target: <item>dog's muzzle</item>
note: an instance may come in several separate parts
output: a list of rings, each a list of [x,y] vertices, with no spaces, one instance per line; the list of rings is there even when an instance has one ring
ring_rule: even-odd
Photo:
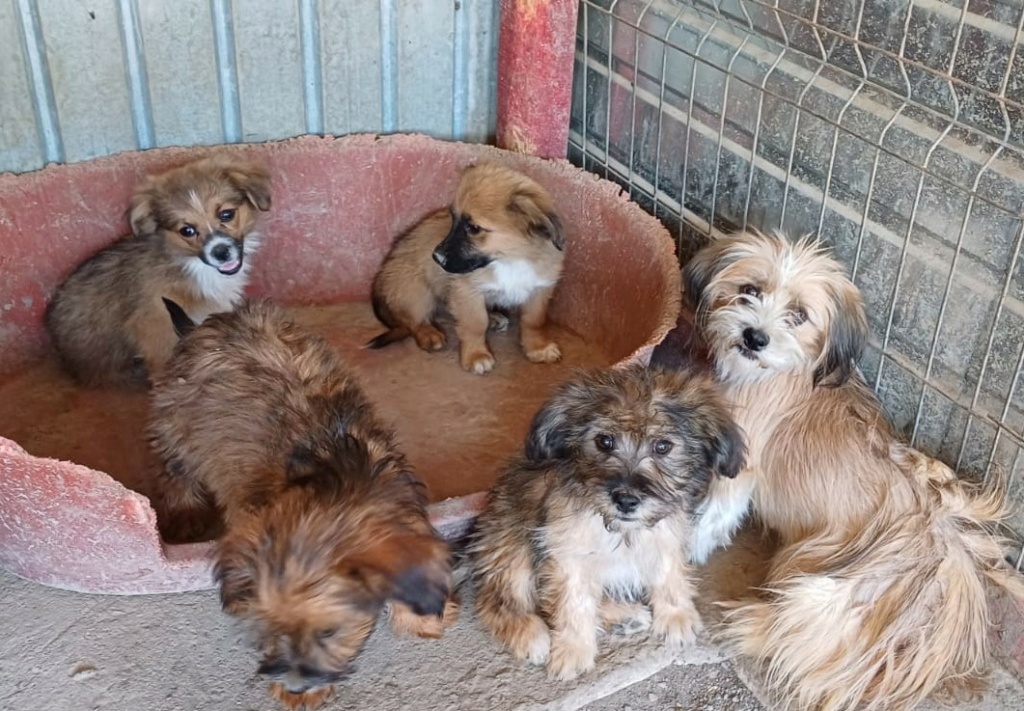
[[[446,272],[454,274],[466,274],[484,267],[491,263],[491,257],[481,253],[477,250],[469,236],[468,227],[469,222],[465,217],[453,222],[452,228],[449,233],[433,251],[432,258]]]
[[[257,671],[259,675],[267,677],[282,684],[287,691],[294,694],[299,694],[342,681],[350,675],[352,670],[351,665],[340,671],[334,672],[313,669],[301,664],[294,666],[282,660],[264,660],[260,665]]]
[[[224,275],[231,275],[236,273],[243,267],[243,248],[242,243],[228,236],[218,232],[214,232],[205,240],[200,257],[204,263],[216,269]]]
[[[620,514],[629,516],[634,513],[641,503],[641,497],[631,492],[618,490],[611,493],[611,498],[613,503]]]

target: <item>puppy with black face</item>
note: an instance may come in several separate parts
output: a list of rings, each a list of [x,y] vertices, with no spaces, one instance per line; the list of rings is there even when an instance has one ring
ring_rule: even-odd
[[[217,542],[215,570],[224,610],[246,623],[263,655],[259,671],[271,680],[270,694],[292,709],[314,709],[333,694],[334,684],[346,677],[381,613],[387,609],[393,630],[425,637],[439,637],[458,611],[451,593],[450,551],[428,519],[426,491],[353,376],[327,344],[291,322],[280,310],[267,303],[246,303],[233,312],[214,315],[196,327],[173,302],[167,307],[184,338],[152,389],[151,442],[163,465],[159,514],[168,522],[197,519],[196,509],[222,515],[225,531]]]
[[[271,207],[270,177],[264,167],[222,156],[203,159],[145,179],[134,192],[128,216],[133,236],[114,243],[86,260],[60,285],[46,311],[45,324],[65,368],[82,384],[142,387],[166,363],[177,340],[162,298],[169,298],[179,305],[197,322],[214,313],[231,310],[241,299],[249,277],[250,258],[258,245],[257,216]]]
[[[696,372],[651,370],[636,365],[627,369],[582,372],[560,387],[535,417],[522,454],[504,469],[480,518],[471,551],[477,588],[476,604],[480,622],[518,658],[546,665],[552,678],[570,679],[594,667],[599,632],[612,626],[640,629],[648,627],[670,646],[692,642],[702,625],[693,601],[695,590],[687,562],[695,512],[714,476],[735,477],[744,459],[744,444],[710,377]]]
[[[453,318],[460,345],[460,363],[464,369],[480,375],[492,370],[496,361],[486,342],[488,327],[499,330],[508,326],[508,319],[499,309],[520,309],[521,347],[530,362],[547,363],[560,360],[561,350],[545,333],[548,304],[562,271],[565,236],[549,195],[539,184],[522,174],[492,163],[468,167],[461,175],[452,207],[435,211],[393,245],[373,283],[372,296],[376,317],[390,329],[367,343],[368,347],[379,348],[411,336],[422,350],[435,351],[445,347],[446,335],[437,325],[435,319],[445,308]]]

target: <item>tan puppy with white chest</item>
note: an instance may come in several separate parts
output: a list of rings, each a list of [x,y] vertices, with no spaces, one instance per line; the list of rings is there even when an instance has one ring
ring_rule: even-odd
[[[447,338],[434,319],[446,307],[455,321],[455,330],[460,342],[460,361],[463,368],[480,375],[492,370],[496,361],[485,340],[488,328],[504,329],[508,322],[504,314],[490,309],[520,309],[521,347],[530,362],[556,362],[562,357],[558,345],[545,335],[547,307],[562,271],[565,241],[563,230],[549,194],[531,178],[510,169],[490,163],[467,167],[461,176],[452,207],[435,211],[394,243],[372,285],[373,305],[377,318],[390,329],[369,342],[367,347],[380,348],[412,335],[421,349],[429,351],[443,349]]]

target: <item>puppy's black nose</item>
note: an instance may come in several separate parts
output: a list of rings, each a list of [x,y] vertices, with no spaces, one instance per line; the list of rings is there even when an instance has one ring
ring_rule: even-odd
[[[625,513],[632,513],[640,504],[641,500],[639,496],[628,492],[618,491],[612,493],[611,497],[613,502],[620,512]]]
[[[230,258],[231,254],[229,246],[226,244],[217,244],[211,251],[211,256],[215,259],[222,262],[226,261]]]
[[[444,267],[447,260],[446,255],[442,252],[436,249],[432,254],[434,261],[440,266]]]
[[[746,347],[753,351],[760,351],[768,345],[770,339],[766,333],[758,329],[747,327],[743,332],[743,340]]]

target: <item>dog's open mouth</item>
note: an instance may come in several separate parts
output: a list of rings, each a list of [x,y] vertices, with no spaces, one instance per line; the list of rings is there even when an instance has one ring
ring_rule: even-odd
[[[222,274],[227,275],[232,275],[238,272],[242,266],[242,261],[240,260],[232,260],[224,263],[217,266],[218,271]]]
[[[756,361],[759,359],[757,353],[742,343],[736,344],[736,348],[742,356],[749,360]]]

